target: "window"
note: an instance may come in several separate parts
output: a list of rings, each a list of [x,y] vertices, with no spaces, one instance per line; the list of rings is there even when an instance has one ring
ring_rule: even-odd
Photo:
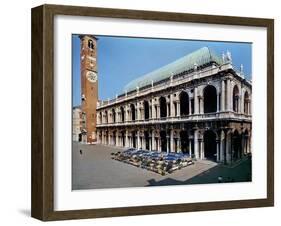
[[[88,46],[90,49],[94,49],[94,44],[92,40],[88,40]]]

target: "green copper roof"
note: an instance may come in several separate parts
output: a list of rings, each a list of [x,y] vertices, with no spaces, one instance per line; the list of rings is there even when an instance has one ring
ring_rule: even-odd
[[[218,64],[222,64],[222,59],[219,57],[207,47],[203,47],[203,48],[197,50],[171,63],[153,71],[142,76],[134,80],[129,83],[124,87],[124,91],[130,92],[136,89],[136,87],[142,88],[143,87],[151,84],[152,82],[155,83],[168,78],[172,75],[175,75],[180,73],[184,71],[187,71],[193,69],[195,64],[199,67],[209,63],[214,62]]]

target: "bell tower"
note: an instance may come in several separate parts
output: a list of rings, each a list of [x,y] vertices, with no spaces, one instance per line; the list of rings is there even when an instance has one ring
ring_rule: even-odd
[[[81,81],[81,93],[82,125],[82,134],[86,135],[86,139],[88,143],[96,142],[96,110],[98,98],[98,87],[97,64],[97,38],[91,35],[80,35],[80,41],[81,45],[80,54],[80,59]]]

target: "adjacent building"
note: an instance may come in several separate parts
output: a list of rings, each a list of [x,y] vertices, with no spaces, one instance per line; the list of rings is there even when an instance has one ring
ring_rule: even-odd
[[[209,159],[217,162],[230,163],[239,159],[251,152],[251,135],[252,131],[251,102],[252,85],[244,76],[242,66],[239,71],[234,69],[230,52],[220,58],[208,48],[204,47],[177,60],[163,67],[151,72],[132,81],[124,88],[124,93],[111,100],[99,101],[96,107],[97,122],[96,129],[97,143],[122,147],[132,147],[154,151],[177,152],[187,153],[197,159]],[[87,121],[95,124],[95,119],[88,116]],[[92,96],[83,91],[86,101]],[[86,107],[82,107],[82,111],[87,111]],[[98,99],[91,99],[92,103]],[[91,131],[88,126],[87,132]],[[97,84],[95,89],[97,93]]]

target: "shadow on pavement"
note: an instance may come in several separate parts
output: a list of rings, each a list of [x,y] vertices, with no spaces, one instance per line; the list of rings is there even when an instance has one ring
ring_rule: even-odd
[[[166,178],[162,180],[156,181],[155,179],[151,179],[147,181],[150,184],[147,186],[157,186],[176,185],[199,184],[219,183],[240,182],[251,182],[252,180],[252,176],[251,178],[252,173],[251,160],[247,159],[240,164],[233,168],[230,168],[222,165],[218,165],[211,168],[191,178],[184,181],[177,180],[172,178]],[[221,179],[219,182],[219,177],[221,177]]]

